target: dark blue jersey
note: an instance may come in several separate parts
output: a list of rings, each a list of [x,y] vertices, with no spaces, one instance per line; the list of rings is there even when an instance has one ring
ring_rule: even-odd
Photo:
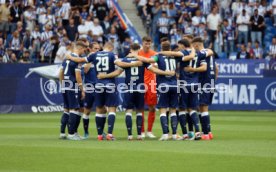
[[[133,83],[133,88],[131,88],[129,87],[130,91],[131,89],[136,90],[144,90],[144,74],[145,68],[149,67],[151,65],[149,64],[144,63],[143,65],[138,67],[134,67],[124,68],[125,72],[125,82],[128,86],[130,85],[128,84]],[[128,57],[124,58],[123,57],[122,62],[124,62],[129,63],[139,61],[135,58],[126,58]]]
[[[85,83],[96,84],[97,76],[96,78],[96,73],[95,68],[93,63],[87,73],[84,74],[84,81]]]
[[[115,67],[114,60],[115,62],[115,57],[114,53],[111,52],[102,51],[92,54],[88,57],[86,59],[87,62],[91,62],[94,64],[95,68],[95,73],[96,77],[99,73],[105,73],[107,74],[115,71]],[[115,84],[115,78],[109,78],[105,79],[96,79],[96,83],[103,84]]]
[[[155,61],[157,64],[159,69],[165,71],[175,71],[176,69],[176,59],[173,57],[165,56],[160,54],[152,57]],[[176,76],[177,75],[173,76],[157,75],[157,83],[158,85],[162,84],[173,85],[177,85],[177,81]]]
[[[64,75],[64,80],[66,81],[70,81],[74,84],[75,83],[77,83],[76,78],[76,71],[82,72],[81,71],[81,64],[76,63],[76,62],[69,60],[64,60],[62,64],[63,71]],[[76,57],[80,57],[77,54],[71,53],[71,56]],[[68,87],[69,83],[65,82],[66,83],[65,86]]]
[[[207,53],[205,49],[199,52],[200,56],[205,57],[207,66],[207,71],[200,73],[199,77],[199,81],[202,83],[210,83],[212,79],[215,79],[216,68],[216,64],[215,59],[213,56],[206,57],[207,55]]]
[[[179,80],[183,81],[187,84],[198,84],[199,80],[199,73],[197,72],[186,72],[185,73],[184,68],[190,66],[194,68],[198,68],[199,67],[203,64],[206,64],[205,57],[203,56],[198,52],[197,51],[196,55],[193,60],[192,60],[185,62],[181,61],[180,64],[180,75]],[[185,56],[189,55],[191,52],[191,50],[185,50],[181,52],[185,55],[183,56]]]

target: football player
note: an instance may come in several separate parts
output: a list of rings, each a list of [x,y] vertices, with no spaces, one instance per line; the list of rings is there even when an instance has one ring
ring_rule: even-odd
[[[82,83],[81,70],[81,65],[75,62],[68,59],[67,59],[63,61],[61,70],[60,71],[60,78],[63,94],[62,92],[64,103],[64,110],[69,111],[68,126],[69,130],[69,134],[67,138],[70,140],[81,140],[81,139],[77,133],[76,134],[77,128],[77,116],[79,116],[80,103],[80,99],[84,99],[85,95],[84,90]],[[85,44],[82,42],[77,42],[71,54],[71,56],[73,56],[78,59],[80,55],[84,53],[87,48]],[[62,123],[62,130],[66,125],[66,119],[63,114],[61,121]],[[78,88],[75,88],[76,83],[78,86]]]
[[[199,96],[199,110],[200,114],[199,115],[201,123],[203,135],[202,134],[202,139],[205,140],[209,140],[213,138],[211,131],[210,118],[208,108],[212,103],[213,96],[215,89],[215,80],[217,79],[218,73],[218,66],[215,61],[215,59],[213,55],[213,51],[209,49],[205,49],[203,44],[203,40],[202,39],[198,37],[193,40],[193,45],[196,50],[197,50],[198,54],[199,57],[207,59],[206,60],[207,65],[207,69],[205,72],[201,72],[199,75],[199,81],[201,86],[201,90]],[[190,72],[193,72],[195,69],[190,68]]]

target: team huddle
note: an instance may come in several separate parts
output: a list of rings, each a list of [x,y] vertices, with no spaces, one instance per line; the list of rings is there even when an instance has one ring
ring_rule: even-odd
[[[164,141],[171,139],[174,140],[209,140],[213,138],[211,131],[210,119],[208,108],[211,104],[215,88],[213,84],[217,77],[218,72],[218,68],[214,58],[212,50],[204,48],[202,39],[198,37],[196,39],[189,35],[179,41],[177,49],[172,50],[170,42],[165,38],[161,40],[161,52],[156,52],[151,49],[152,40],[148,37],[142,38],[142,49],[138,43],[133,43],[130,47],[130,53],[125,58],[119,58],[112,52],[114,47],[111,43],[106,43],[100,52],[100,46],[96,43],[89,45],[88,41],[84,40],[79,40],[69,54],[67,54],[60,71],[60,78],[64,103],[64,112],[61,118],[61,130],[60,138],[72,140],[80,140],[89,138],[89,115],[92,107],[96,106],[96,112],[95,119],[98,136],[98,140],[115,140],[113,133],[116,116],[116,109],[119,104],[119,89],[117,89],[116,77],[125,72],[125,81],[123,89],[123,107],[125,110],[125,120],[128,137],[127,140],[133,140],[132,125],[132,116],[136,111],[137,140],[142,140],[146,137],[153,138],[157,137],[152,132],[153,124],[155,120],[155,110],[159,108],[160,116],[160,121],[163,134],[159,140]],[[144,109],[146,103],[148,110],[148,123],[147,132],[145,132],[144,121]],[[84,137],[79,136],[78,129],[82,116],[83,119]],[[178,123],[183,131],[181,136],[177,134]],[[107,133],[105,134],[104,130],[106,119],[108,124]],[[64,133],[68,125],[68,136]],[[170,131],[169,126],[171,126],[171,138],[169,134]]]

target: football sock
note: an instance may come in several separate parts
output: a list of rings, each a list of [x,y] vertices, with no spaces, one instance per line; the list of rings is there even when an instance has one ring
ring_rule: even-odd
[[[142,129],[142,113],[137,113],[136,115],[137,117],[136,118],[137,132],[138,135],[141,135]]]
[[[132,113],[126,113],[125,120],[126,125],[128,134],[129,136],[132,135]]]
[[[168,134],[168,124],[166,114],[164,113],[165,114],[160,114],[160,120],[163,133],[164,134]]]
[[[178,129],[179,119],[179,110],[176,110],[177,122],[177,127]]]
[[[115,112],[110,112],[108,115],[108,134],[112,134],[113,132],[115,120],[115,116],[116,116]]]
[[[149,112],[148,115],[148,130],[146,131],[151,132],[152,132],[153,125],[155,120],[155,112]]]
[[[68,112],[64,112],[61,118],[61,122],[60,133],[64,133],[63,134],[65,133],[66,126],[68,123],[69,117],[69,113]]]
[[[168,125],[169,126],[169,123],[170,119],[169,121],[170,115],[168,110],[166,113],[166,114]],[[169,129],[169,127],[168,128],[168,132],[170,132]]]
[[[176,113],[172,113],[170,116],[171,121],[172,133],[173,135],[176,134],[177,130],[177,126],[178,122],[177,118]]]
[[[98,135],[102,135],[103,133],[103,124],[104,122],[103,121],[105,120],[106,116],[105,114],[96,114],[95,119],[97,129]]]
[[[208,120],[209,116],[208,112],[203,112],[202,115],[202,125],[203,129],[202,130],[204,134],[208,134],[209,133],[208,128]]]
[[[186,134],[187,134],[186,121],[186,116],[187,112],[179,112],[179,121],[182,131],[183,135]]]
[[[188,124],[188,130],[189,132],[193,132],[193,125],[191,117],[189,113],[187,111],[186,116],[186,121]]]
[[[75,129],[75,133],[79,132],[78,131],[78,129],[81,119],[81,118],[83,114],[84,113],[80,113],[80,111],[76,117],[76,122]]]
[[[195,132],[200,132],[199,125],[199,121],[198,116],[196,111],[192,111],[191,113],[190,111],[190,116],[193,124],[195,128]]]
[[[76,123],[77,117],[79,112],[75,111],[70,111],[68,124],[69,132],[70,135],[74,135],[76,127]]]
[[[84,131],[87,135],[89,132],[88,133],[89,126],[89,115],[83,114],[83,125]]]
[[[198,115],[201,127],[203,133],[203,125],[202,116],[200,112],[199,111]]]
[[[105,114],[102,118],[102,124],[101,122],[102,132],[104,132],[104,130],[106,122],[106,118],[107,118]]]
[[[144,112],[142,112],[142,125],[141,132],[145,132],[144,127]]]
[[[207,130],[208,133],[212,131],[211,130],[210,117],[209,112],[205,112],[206,114],[206,118],[205,116],[206,120],[206,124]]]

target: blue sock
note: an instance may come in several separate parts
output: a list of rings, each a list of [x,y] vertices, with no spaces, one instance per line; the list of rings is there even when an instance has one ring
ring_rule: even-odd
[[[191,113],[190,111],[190,116],[193,124],[195,128],[195,132],[199,132],[200,131],[199,126],[199,119],[196,111],[192,111]]]
[[[164,134],[168,134],[168,123],[166,114],[160,114],[160,120],[163,133]]]
[[[177,126],[178,128],[179,120],[179,110],[176,110],[177,120],[178,121]]]
[[[95,119],[97,130],[98,135],[102,135],[103,133],[103,124],[104,122],[103,121],[106,117],[105,118],[105,114],[96,114]]]
[[[142,129],[142,121],[143,123],[142,118],[142,113],[137,113],[136,121],[137,129],[137,134],[140,135],[141,135]]]
[[[172,113],[170,116],[171,121],[172,133],[172,134],[176,134],[177,130],[177,126],[178,122],[177,118],[176,113]]]
[[[113,132],[115,120],[115,116],[116,116],[115,112],[110,112],[108,115],[108,134],[112,134]]]
[[[89,134],[89,115],[84,114],[83,117],[83,126],[85,134]]]
[[[78,128],[81,120],[82,113],[79,113],[76,117],[75,131],[76,134],[78,132]]]
[[[102,129],[102,132],[104,132],[105,125],[106,121],[106,115],[104,115],[104,118],[103,116],[101,125]]]
[[[167,122],[168,124],[167,125],[169,126],[169,116],[170,116],[169,111],[166,112]],[[170,132],[169,129],[169,127],[168,128],[168,134]]]
[[[187,134],[186,121],[186,112],[179,112],[179,120],[183,135],[186,134]]]
[[[68,125],[69,130],[69,134],[72,135],[75,133],[76,129],[76,123],[77,117],[79,112],[75,111],[70,111]]]
[[[60,133],[66,134],[65,133],[66,126],[68,123],[69,117],[69,113],[68,112],[64,112],[61,118],[61,124]]]
[[[188,124],[188,128],[189,132],[193,132],[193,123],[191,117],[189,113],[186,113],[186,120]]]
[[[203,133],[203,123],[201,113],[198,113],[199,120],[201,127]]]
[[[210,117],[209,112],[203,112],[202,114],[202,118],[203,116],[205,121],[206,125],[205,123],[206,127],[206,134],[207,134],[212,131],[211,130]],[[204,113],[204,117],[203,115]]]
[[[126,113],[125,120],[126,125],[128,134],[129,136],[132,135],[132,114],[130,113]]]

